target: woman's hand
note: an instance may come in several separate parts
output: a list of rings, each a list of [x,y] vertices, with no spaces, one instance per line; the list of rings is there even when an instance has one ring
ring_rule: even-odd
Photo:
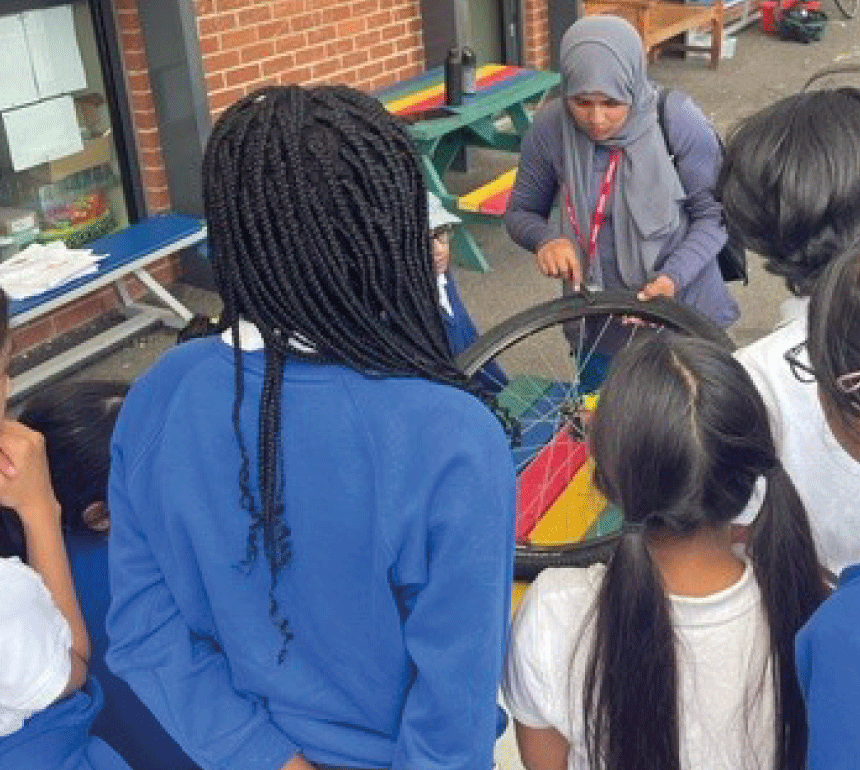
[[[575,291],[579,290],[582,277],[580,262],[573,244],[566,238],[559,238],[547,242],[540,247],[536,253],[536,258],[539,269],[547,276],[565,279],[571,282]]]
[[[641,301],[646,301],[658,297],[664,297],[673,298],[677,292],[677,288],[674,281],[669,277],[665,275],[660,275],[642,288],[636,297]]]

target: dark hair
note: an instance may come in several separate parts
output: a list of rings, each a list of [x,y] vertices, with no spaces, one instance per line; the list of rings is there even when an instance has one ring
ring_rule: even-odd
[[[829,266],[814,288],[810,301],[808,315],[808,338],[807,345],[810,362],[815,373],[819,390],[827,405],[832,406],[828,411],[841,420],[843,426],[860,438],[860,390],[845,387],[844,376],[857,372],[854,382],[860,380],[860,247],[854,247],[842,255]]]
[[[0,286],[0,348],[6,344],[9,331],[9,303],[8,296],[5,291]]]
[[[284,519],[281,458],[281,388],[285,360],[298,358],[337,363],[372,376],[415,376],[467,389],[466,377],[454,366],[438,307],[428,225],[427,198],[419,161],[404,127],[376,99],[345,86],[293,87],[262,88],[228,108],[213,128],[203,160],[203,187],[211,256],[224,309],[219,329],[232,328],[235,356],[234,426],[242,457],[240,484],[243,503],[251,517],[247,548],[247,563],[256,561],[260,536],[270,570],[270,611],[287,641],[291,636],[285,620],[279,621],[274,589],[277,575],[290,559],[289,529]],[[238,323],[240,316],[254,323],[263,337],[266,364],[263,390],[259,408],[259,501],[251,490],[249,462],[238,415],[243,398],[242,352],[239,346]],[[295,338],[311,346],[295,346]]]
[[[94,503],[106,502],[110,459],[110,440],[120,408],[129,387],[128,383],[116,381],[58,382],[27,399],[17,421],[44,435],[51,482],[61,507],[63,527],[70,531],[87,532],[102,521],[86,522],[83,513]]]
[[[663,335],[640,340],[617,355],[605,383],[590,431],[597,487],[624,511],[626,526],[609,561],[595,605],[595,634],[587,664],[583,702],[590,767],[611,770],[677,770],[681,767],[678,675],[671,612],[661,577],[647,546],[648,537],[660,531],[684,536],[703,529],[727,526],[747,505],[759,475],[767,478],[767,493],[750,537],[749,555],[760,589],[770,630],[776,712],[776,769],[804,767],[807,729],[802,698],[794,673],[793,636],[825,596],[806,513],[793,485],[778,460],[764,403],[741,365],[720,347],[701,340]]]
[[[816,278],[833,256],[856,241],[860,233],[860,91],[851,86],[805,92],[786,97],[741,121],[728,138],[718,184],[718,192],[728,219],[743,235],[747,246],[766,257],[767,270],[784,277],[789,288],[796,294],[807,294]]]

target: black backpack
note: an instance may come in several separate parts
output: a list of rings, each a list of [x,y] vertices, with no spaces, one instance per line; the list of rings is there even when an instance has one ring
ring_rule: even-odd
[[[716,257],[723,280],[727,282],[741,280],[746,285],[748,281],[746,253],[743,239],[739,232],[728,223],[723,214],[723,225],[727,228],[728,240]],[[665,127],[665,103],[669,90],[660,88],[657,108],[658,120],[668,152],[677,169],[677,160],[674,152],[669,142]],[[724,147],[721,137],[715,132],[716,137],[722,154],[724,151]]]

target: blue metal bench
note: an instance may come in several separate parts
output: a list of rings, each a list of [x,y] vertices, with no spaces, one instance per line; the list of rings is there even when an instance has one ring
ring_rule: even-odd
[[[121,300],[121,309],[128,319],[56,355],[11,379],[9,397],[20,396],[49,380],[89,359],[116,347],[140,332],[159,324],[180,328],[192,317],[192,312],[149,274],[147,267],[158,260],[200,243],[206,238],[206,225],[201,219],[173,214],[162,214],[143,220],[121,231],[88,244],[95,254],[106,254],[97,273],[85,276],[34,297],[10,303],[10,325],[13,329],[38,319],[80,298],[109,285],[114,286]],[[123,281],[132,276],[140,280],[163,306],[132,300]]]

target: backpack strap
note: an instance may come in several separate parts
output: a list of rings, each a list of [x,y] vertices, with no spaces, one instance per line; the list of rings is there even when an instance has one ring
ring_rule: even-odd
[[[666,100],[668,94],[672,89],[659,88],[658,93],[657,109],[658,123],[662,133],[668,154],[677,170],[677,158],[669,141],[668,135],[666,130],[665,121]]]

